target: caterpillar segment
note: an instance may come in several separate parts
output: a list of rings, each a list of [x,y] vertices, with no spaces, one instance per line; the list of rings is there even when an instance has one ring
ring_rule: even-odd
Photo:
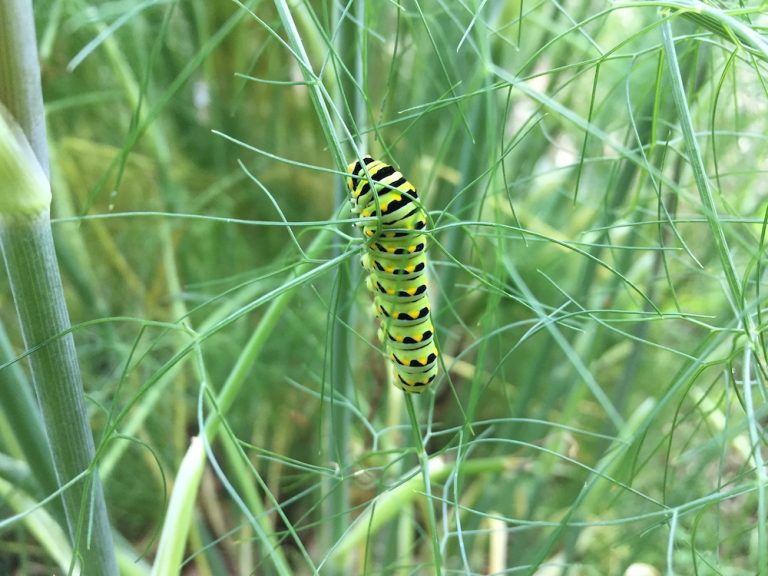
[[[430,317],[419,322],[406,326],[396,326],[390,323],[381,322],[378,331],[378,337],[381,342],[394,344],[398,348],[404,350],[423,347],[431,343],[433,337],[434,331]]]
[[[405,303],[395,302],[376,295],[374,299],[374,309],[381,320],[387,319],[391,324],[399,326],[405,326],[418,320],[422,320],[430,315],[429,303],[426,295],[421,296],[417,300]]]
[[[362,229],[365,236],[369,238],[377,236],[382,239],[387,239],[409,237],[414,237],[414,231],[422,230],[426,228],[426,216],[422,213],[417,213],[403,220],[399,224],[399,229],[392,230],[388,229],[384,230],[379,230],[378,223],[368,224],[363,224]]]
[[[366,280],[366,284],[369,290],[381,298],[404,302],[415,300],[427,293],[427,282],[423,275],[407,280],[397,279],[393,279],[379,275],[370,274]]]
[[[426,256],[423,252],[417,254],[411,258],[404,259],[379,253],[373,253],[373,251],[368,251],[361,257],[361,262],[365,270],[373,274],[377,274],[386,278],[391,278],[405,280],[413,278],[424,274],[426,267]]]
[[[402,241],[398,242],[390,240],[378,239],[371,240],[370,249],[381,254],[392,256],[410,256],[426,250],[426,240],[422,238],[420,239],[410,239],[406,242]]]
[[[347,182],[350,192],[352,212],[367,220],[360,223],[366,243],[361,261],[364,268],[369,274],[365,284],[374,295],[374,310],[379,322],[378,335],[394,368],[396,385],[407,392],[422,393],[437,376],[438,353],[434,339],[434,329],[431,319],[426,274],[426,214],[418,199],[416,188],[395,168],[365,155],[362,161],[355,161],[349,165]]]

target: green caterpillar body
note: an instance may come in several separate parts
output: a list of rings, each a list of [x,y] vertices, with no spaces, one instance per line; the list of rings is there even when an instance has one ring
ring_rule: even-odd
[[[407,392],[422,393],[436,377],[438,353],[434,340],[434,334],[427,291],[426,266],[426,213],[419,203],[415,187],[390,165],[365,155],[362,160],[351,163],[347,170],[350,176],[347,180],[351,195],[352,212],[364,218],[377,217],[375,221],[365,221],[361,226],[366,242],[362,264],[368,272],[367,287],[374,295],[374,309],[380,322],[378,334],[394,366],[397,386]]]

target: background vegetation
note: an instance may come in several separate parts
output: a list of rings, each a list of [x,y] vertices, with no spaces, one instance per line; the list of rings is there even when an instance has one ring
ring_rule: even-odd
[[[419,1],[212,2],[43,0],[35,4],[51,157],[54,229],[116,545],[137,573],[162,572],[156,552],[163,525],[178,537],[184,574],[431,574],[438,562],[445,573],[624,574],[768,574],[764,424],[767,416],[764,255],[766,213],[766,19],[759,2]],[[344,205],[343,169],[362,151],[393,162],[416,184],[430,212],[433,307],[444,366],[432,391],[414,400],[418,442],[401,392],[390,386],[358,260],[360,242]],[[1,523],[0,573],[66,573],[66,544],[48,539],[41,511]],[[23,480],[29,473],[13,429],[1,420],[3,518],[27,511],[41,495],[30,493]],[[23,386],[26,368],[9,287],[1,280],[0,317],[14,351],[0,365],[3,380]],[[203,471],[178,507],[192,518],[189,536],[166,513],[172,489],[185,486],[184,454]],[[189,444],[207,426],[206,442]]]

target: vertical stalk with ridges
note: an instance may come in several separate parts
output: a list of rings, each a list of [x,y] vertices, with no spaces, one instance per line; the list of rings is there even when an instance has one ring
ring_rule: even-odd
[[[0,5],[0,100],[4,105],[0,110],[0,244],[26,348],[32,352],[29,357],[32,379],[43,417],[59,483],[62,487],[87,471],[94,457],[94,445],[85,405],[82,382],[51,233],[50,218],[51,193],[47,172],[47,153],[39,66],[37,56],[32,6],[30,0],[4,0]],[[84,574],[118,575],[101,483],[94,472],[86,481],[77,481],[63,492],[67,527]]]

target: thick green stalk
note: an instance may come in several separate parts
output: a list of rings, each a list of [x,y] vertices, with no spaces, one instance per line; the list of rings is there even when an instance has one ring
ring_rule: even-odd
[[[26,348],[34,351],[29,357],[33,381],[42,412],[60,485],[65,484],[89,468],[94,455],[94,445],[85,404],[80,373],[70,325],[54,250],[48,210],[33,218],[10,218],[3,216],[0,220],[0,244],[9,278]],[[63,493],[66,515],[71,538],[79,545],[84,573],[109,575],[117,573],[111,536],[101,485],[94,472],[87,492],[84,483],[77,483]],[[90,533],[90,543],[85,540],[86,531]]]
[[[13,363],[0,371],[0,405],[3,409],[3,416],[13,433],[34,477],[37,487],[43,492],[35,492],[36,497],[50,494],[58,489],[57,480],[47,439],[45,435],[42,419],[30,384],[19,363]],[[12,359],[16,356],[8,339],[3,326],[0,326],[0,364]],[[59,501],[54,501],[52,511],[60,522],[64,522],[64,513]]]
[[[0,5],[0,101],[11,114],[26,136],[45,174],[48,175],[48,157],[40,72],[37,54],[36,38],[31,0],[1,0]]]
[[[82,382],[52,238],[50,222],[50,187],[47,176],[47,156],[39,65],[37,59],[32,7],[29,0],[4,0],[0,5],[0,96],[9,107],[10,113],[0,106],[0,244],[26,348],[32,352],[29,357],[32,379],[40,406],[60,487],[66,484],[87,470],[92,463],[95,451],[83,394]],[[69,534],[80,560],[83,573],[107,576],[118,573],[102,489],[97,474],[93,473],[86,483],[77,482],[62,493]]]

